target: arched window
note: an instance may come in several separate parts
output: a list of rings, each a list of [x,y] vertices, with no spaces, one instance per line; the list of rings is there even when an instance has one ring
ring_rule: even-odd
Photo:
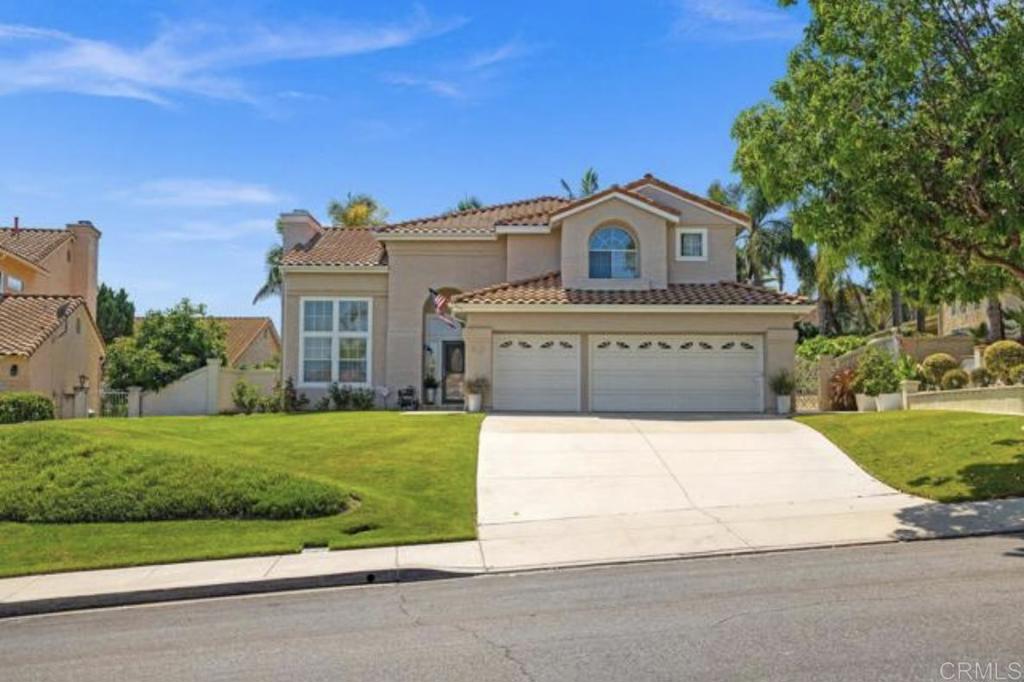
[[[595,279],[632,279],[638,276],[636,243],[633,238],[625,229],[618,227],[606,227],[597,231],[591,236],[589,246],[589,277]]]

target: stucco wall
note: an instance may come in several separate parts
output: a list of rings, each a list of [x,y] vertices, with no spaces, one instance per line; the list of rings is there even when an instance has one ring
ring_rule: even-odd
[[[561,231],[555,228],[550,234],[522,235],[510,235],[506,236],[507,252],[507,281],[514,281],[528,278],[559,270],[561,269]]]
[[[734,281],[736,276],[735,251],[735,239],[739,226],[727,218],[683,200],[673,194],[652,186],[645,186],[636,191],[680,212],[680,227],[701,227],[708,228],[708,251],[709,257],[707,261],[675,261],[676,250],[674,229],[669,231],[669,245],[668,249],[670,282],[699,282]]]
[[[908,395],[908,405],[910,410],[941,410],[964,411],[1000,414],[1024,415],[1024,386],[1012,386],[940,391],[932,391]]]
[[[979,303],[956,303],[943,305],[940,309],[939,318],[939,334],[948,335],[958,331],[963,332],[982,323],[987,323],[987,303],[983,301]],[[1012,294],[1005,294],[999,297],[1004,309],[1014,310],[1024,308],[1024,300]]]
[[[561,236],[562,272],[563,283],[567,288],[598,289],[664,288],[668,282],[667,241],[664,235],[669,226],[666,220],[617,198],[612,198],[562,220]],[[589,242],[592,235],[597,229],[610,225],[622,225],[634,235],[639,253],[640,276],[634,280],[620,279],[614,280],[589,278]]]
[[[430,288],[439,289],[449,288],[464,291],[483,287],[504,281],[507,273],[506,248],[504,240],[490,241],[456,241],[440,242],[394,241],[388,242],[390,296],[388,300],[386,356],[388,362],[383,383],[393,388],[400,388],[409,385],[419,388],[422,384],[422,356],[424,316],[424,305],[428,300]]]
[[[492,337],[494,333],[568,333],[581,334],[583,411],[588,411],[589,342],[588,335],[592,333],[652,333],[666,334],[689,333],[740,333],[764,335],[764,368],[766,380],[778,371],[793,369],[796,332],[791,328],[797,316],[786,314],[757,314],[688,313],[680,314],[646,313],[470,313],[464,335],[466,341],[467,377],[484,377],[492,381]],[[765,411],[774,411],[776,401],[770,391],[765,390]],[[484,397],[484,406],[491,406],[489,392]]]
[[[99,388],[101,380],[102,343],[95,332],[84,308],[79,308],[29,358],[19,357],[0,357],[0,390],[37,392],[51,398],[54,402],[58,416],[72,416],[74,388],[80,384],[80,377],[87,376],[90,388],[88,393],[87,408],[95,411],[99,410]],[[13,364],[18,366],[18,377],[10,377],[10,368]]]
[[[371,381],[378,386],[385,383],[387,368],[387,344],[389,311],[388,306],[388,273],[370,273],[318,272],[300,273],[286,272],[284,278],[282,297],[283,304],[282,317],[283,342],[281,367],[283,379],[293,378],[298,388],[300,382],[299,363],[299,344],[301,339],[300,320],[300,302],[303,297],[352,297],[372,299],[372,358]],[[308,387],[299,387],[314,402],[325,393],[324,389]]]

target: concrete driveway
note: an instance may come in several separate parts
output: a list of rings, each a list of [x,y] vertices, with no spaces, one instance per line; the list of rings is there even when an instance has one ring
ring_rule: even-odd
[[[553,561],[545,553],[555,553],[560,563],[669,555],[707,553],[891,539],[894,514],[923,500],[898,493],[869,476],[819,433],[795,421],[759,416],[571,416],[494,415],[487,418],[482,428],[478,476],[478,521],[485,561],[494,567],[527,566]]]

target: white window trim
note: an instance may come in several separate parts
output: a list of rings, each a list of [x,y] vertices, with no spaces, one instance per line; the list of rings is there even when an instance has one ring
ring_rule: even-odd
[[[298,369],[299,379],[298,388],[326,388],[338,381],[339,340],[343,338],[366,338],[367,382],[338,382],[342,385],[357,388],[371,388],[373,384],[373,299],[365,297],[299,297],[299,360]],[[306,337],[331,338],[331,380],[327,382],[305,382],[304,365],[305,345],[304,341]],[[367,306],[367,332],[346,332],[338,330],[338,304],[343,302],[365,302]],[[305,302],[330,302],[332,306],[332,331],[305,331]]]
[[[704,262],[708,260],[709,243],[708,240],[708,228],[701,228],[677,227],[674,234],[675,244],[675,260],[685,262]],[[682,253],[682,245],[681,236],[685,234],[700,234],[702,237],[702,256],[684,256]]]

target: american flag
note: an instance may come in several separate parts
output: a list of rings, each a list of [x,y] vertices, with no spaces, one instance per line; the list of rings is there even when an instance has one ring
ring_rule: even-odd
[[[443,322],[454,329],[460,329],[459,322],[451,316],[449,304],[449,299],[444,295],[430,287],[429,292],[432,297],[436,315]]]

